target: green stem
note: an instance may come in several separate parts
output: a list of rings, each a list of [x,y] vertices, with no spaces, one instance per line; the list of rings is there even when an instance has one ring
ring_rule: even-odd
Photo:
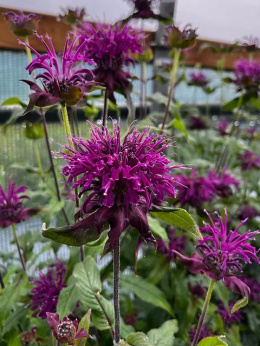
[[[196,346],[198,342],[201,331],[205,317],[206,317],[208,306],[211,299],[211,297],[215,282],[213,279],[211,279],[207,294],[205,299],[201,314],[197,328],[192,344],[192,346]]]
[[[174,57],[172,68],[171,77],[170,88],[168,98],[168,100],[165,112],[162,128],[162,131],[165,127],[168,116],[171,103],[172,96],[175,82],[177,72],[179,63],[180,54],[180,50],[178,48],[175,52]]]
[[[31,51],[26,45],[25,47],[29,63],[33,62],[32,61],[32,56]],[[25,38],[25,43],[29,45],[29,40],[27,35]]]
[[[119,288],[120,268],[120,242],[118,238],[118,241],[113,251],[114,272],[114,297],[113,295],[114,300],[114,304],[115,324],[114,346],[119,346],[120,340],[120,309],[119,292]]]
[[[42,179],[43,181],[44,179],[44,174],[41,161],[39,150],[38,145],[35,140],[35,152],[36,160],[38,164],[39,170],[39,174]]]
[[[61,105],[62,114],[64,123],[64,125],[66,136],[70,137],[68,139],[69,145],[73,150],[73,143],[71,139],[72,138],[72,134],[69,122],[68,114],[66,105]]]
[[[18,239],[16,231],[14,224],[10,225],[12,226],[13,236],[14,236],[14,240],[16,244],[19,256],[24,272],[26,272],[26,268],[24,259],[22,255],[21,250]]]

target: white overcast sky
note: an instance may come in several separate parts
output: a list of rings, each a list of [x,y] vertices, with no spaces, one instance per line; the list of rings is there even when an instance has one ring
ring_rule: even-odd
[[[260,38],[260,0],[177,0],[175,16],[175,23],[178,25],[184,25],[189,23],[198,28],[199,37],[215,40],[219,40],[229,42],[233,42],[246,36],[254,35]],[[100,21],[112,22],[125,17],[130,13],[131,9],[127,0],[0,0],[0,6],[20,9],[56,15],[60,13],[60,9],[70,6],[77,7],[85,7],[90,19]],[[161,1],[168,2],[166,0]]]

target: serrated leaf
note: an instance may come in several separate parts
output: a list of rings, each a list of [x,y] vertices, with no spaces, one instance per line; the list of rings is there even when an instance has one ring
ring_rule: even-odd
[[[155,211],[151,211],[150,213],[154,216],[174,226],[177,226],[191,233],[198,238],[202,238],[202,236],[196,223],[191,216],[186,210],[179,208],[163,208],[159,209],[159,208]]]
[[[101,283],[99,270],[95,261],[91,256],[87,256],[83,262],[77,264],[73,272],[73,275],[76,280],[76,285],[78,289],[79,295],[79,299],[82,305],[86,310],[90,308],[92,309],[92,315],[93,323],[98,329],[102,330],[107,329],[111,327],[114,321],[114,310],[112,304],[107,300],[100,294],[102,286]]]
[[[87,332],[89,332],[90,323],[91,313],[91,309],[89,309],[85,315],[83,317],[80,322],[78,327],[78,331],[81,331],[79,330],[83,329]],[[74,346],[85,346],[87,340],[86,336],[85,338],[77,339],[74,342]]]
[[[145,280],[140,277],[136,277],[135,275],[126,275],[121,277],[120,281],[120,285],[123,287],[128,289],[134,293],[138,297],[144,301],[150,303],[167,311],[170,315],[174,316],[174,313],[165,296],[163,292],[158,288],[154,285],[145,281]]]
[[[156,219],[152,217],[148,214],[147,218],[148,220],[149,226],[153,234],[154,235],[162,239],[164,243],[168,245],[168,238],[166,230],[162,227],[158,219]]]
[[[147,336],[143,333],[141,332],[135,332],[137,333],[133,333],[129,334],[126,340],[126,342],[130,344],[132,346],[154,346],[149,340]]]
[[[173,346],[174,344],[174,335],[178,330],[177,321],[175,320],[170,320],[163,323],[160,328],[155,329],[151,329],[147,334],[148,338],[152,342],[154,346]]]
[[[200,341],[198,345],[196,346],[228,346],[228,344],[226,342],[226,337],[224,336],[218,336],[214,337],[208,337]]]
[[[71,313],[72,313],[74,309],[79,298],[78,297],[78,291],[76,285],[76,281],[74,277],[72,275],[68,281],[68,286],[62,289],[62,290],[59,296],[57,307],[57,313],[58,313],[61,320],[66,316]]]
[[[248,299],[247,297],[243,297],[243,298],[237,301],[233,307],[231,311],[231,314],[235,312],[241,308],[247,305],[248,303]]]

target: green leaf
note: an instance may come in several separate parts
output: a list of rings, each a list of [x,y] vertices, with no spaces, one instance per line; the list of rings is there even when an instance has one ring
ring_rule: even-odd
[[[183,133],[184,133],[184,134],[187,140],[188,138],[188,133],[186,129],[185,124],[180,120],[175,118],[172,123],[172,125]]]
[[[217,336],[215,337],[208,337],[200,341],[198,345],[197,346],[228,346],[228,344],[224,341],[226,341],[226,337],[224,336]]]
[[[120,285],[125,288],[128,289],[133,292],[141,299],[146,302],[150,303],[167,311],[170,315],[174,316],[174,313],[165,296],[163,292],[158,288],[154,285],[145,281],[145,280],[140,277],[136,277],[135,275],[125,275],[121,277],[120,281]]]
[[[14,346],[21,346],[21,339],[17,327],[11,330],[7,333],[4,335],[4,339],[8,343],[3,345]]]
[[[235,312],[241,308],[247,305],[248,303],[248,299],[247,297],[243,297],[243,298],[236,302],[231,311],[231,314]]]
[[[3,102],[1,105],[2,106],[8,106],[19,105],[23,107],[25,109],[27,107],[25,103],[24,103],[17,97],[12,97],[4,101]]]
[[[15,309],[15,311],[11,312],[7,320],[5,321],[3,333],[4,334],[8,332],[12,329],[16,327],[22,320],[24,321],[26,317],[27,312],[28,312],[26,308],[24,306],[20,306]]]
[[[45,135],[44,129],[41,123],[37,122],[38,123],[33,123],[33,124],[27,121],[26,124],[25,132],[25,136],[30,139],[36,140],[37,139],[43,138]]]
[[[147,218],[148,220],[149,226],[153,234],[162,239],[164,243],[168,245],[168,238],[166,230],[162,227],[158,219],[156,219],[152,217],[148,214]]]
[[[126,340],[126,342],[132,346],[154,346],[149,340],[147,336],[144,333],[140,332],[136,332],[138,333],[133,333],[129,334]]]
[[[15,304],[21,297],[23,295],[27,293],[28,283],[28,279],[26,275],[23,275],[23,277],[17,277],[15,278],[13,283],[6,286],[0,299],[0,312],[1,310],[0,318],[0,322],[6,319],[9,315],[11,311],[11,310]]]
[[[83,317],[80,322],[78,327],[78,331],[81,331],[79,330],[83,329],[87,332],[89,332],[90,322],[91,313],[91,309],[88,310],[88,311]],[[87,340],[86,336],[85,338],[77,339],[74,341],[74,345],[77,346],[85,346]]]
[[[100,294],[102,286],[101,283],[99,270],[95,261],[91,256],[87,256],[83,262],[77,264],[74,270],[73,275],[76,280],[76,284],[78,291],[78,297],[82,305],[86,309],[92,308],[92,315],[93,323],[98,329],[102,330],[107,329],[111,327],[114,321],[114,310],[112,304],[107,300]]]
[[[178,330],[177,321],[175,320],[168,320],[162,324],[160,328],[156,329],[151,329],[147,334],[148,337],[151,342],[156,346],[173,346],[174,344],[174,335]]]
[[[22,115],[22,110],[20,109],[14,109],[11,114],[10,118],[7,120],[3,126],[3,133],[6,134],[8,127],[16,122],[18,118]]]
[[[120,320],[120,335],[122,338],[126,338],[130,333],[134,333],[135,331],[134,327],[131,325],[124,324],[126,323],[124,321],[121,317]]]
[[[159,208],[155,211],[151,211],[150,213],[154,216],[174,226],[177,226],[193,234],[197,238],[201,238],[202,240],[202,236],[196,223],[191,216],[186,210],[178,208],[163,208],[159,209]]]
[[[68,281],[68,286],[62,289],[62,290],[59,297],[57,307],[57,312],[59,315],[61,321],[64,317],[73,312],[74,309],[79,298],[78,297],[78,290],[76,286],[76,281],[74,277],[72,275]]]

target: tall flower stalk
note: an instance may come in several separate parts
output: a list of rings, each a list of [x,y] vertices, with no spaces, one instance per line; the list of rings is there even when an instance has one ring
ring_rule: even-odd
[[[12,226],[11,224],[14,239],[17,249],[21,264],[24,271],[25,273],[26,271],[26,267],[24,258],[22,254],[19,242],[16,231],[15,226],[13,223]]]
[[[171,104],[174,87],[176,78],[177,70],[178,70],[180,54],[180,50],[178,49],[176,49],[174,53],[174,57],[173,62],[171,73],[170,87],[168,97],[165,113],[162,126],[162,130],[164,130],[168,117]]]
[[[196,346],[199,340],[199,339],[203,325],[207,312],[214,286],[215,282],[212,278],[210,282],[210,283],[205,300],[203,305],[202,312],[200,316],[197,328],[195,334],[192,344],[192,346]]]

